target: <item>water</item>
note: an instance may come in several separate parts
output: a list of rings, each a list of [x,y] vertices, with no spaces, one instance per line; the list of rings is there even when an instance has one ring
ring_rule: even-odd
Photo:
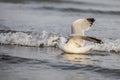
[[[33,0],[15,0],[17,1],[11,0],[0,0],[0,44],[1,42],[0,49],[0,80],[57,80],[55,79],[62,80],[120,80],[120,44],[119,32],[120,30],[119,26],[120,24],[120,8],[119,10],[120,4],[120,0],[106,0],[102,1],[96,0],[97,1],[91,0]],[[101,45],[91,43],[91,44],[95,46],[92,51],[85,54],[66,54],[57,48],[52,47],[56,45],[52,43],[52,40],[56,39],[61,36],[67,38],[70,33],[70,26],[73,21],[80,18],[85,18],[89,17],[94,17],[96,20],[92,28],[85,34],[102,39],[105,43]]]

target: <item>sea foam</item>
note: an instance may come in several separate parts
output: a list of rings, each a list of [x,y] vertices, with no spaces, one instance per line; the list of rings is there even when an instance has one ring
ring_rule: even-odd
[[[96,44],[94,48],[93,49],[93,50],[102,51],[115,52],[120,52],[120,39],[113,40],[107,39],[103,39],[104,43],[105,44]]]
[[[47,31],[42,31],[41,33],[29,32],[8,32],[0,33],[0,43],[3,44],[17,45],[26,46],[31,46],[40,47],[43,46],[41,47],[46,46],[54,46],[55,45],[52,41],[58,38],[58,35],[53,34],[49,33],[45,32]]]
[[[39,33],[35,32],[25,32],[9,31],[3,31],[1,32],[0,33],[0,43],[3,44],[15,45],[26,46],[42,47],[49,47],[47,46],[51,47],[55,47],[57,43],[53,42],[55,40],[59,38],[60,36],[61,38],[61,35],[59,34],[47,33],[49,32],[43,31]],[[94,47],[93,50],[98,51],[107,51],[112,52],[110,51],[115,52],[120,52],[120,39],[113,40],[111,39],[103,39],[104,44],[92,44],[96,46]],[[63,37],[65,38],[65,36],[62,36]]]

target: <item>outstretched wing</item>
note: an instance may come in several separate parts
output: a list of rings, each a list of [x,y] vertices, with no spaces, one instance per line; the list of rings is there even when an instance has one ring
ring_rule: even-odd
[[[82,36],[84,35],[84,31],[88,30],[92,25],[95,20],[94,18],[89,18],[85,19],[79,19],[73,22],[71,26],[71,30],[72,34],[78,34]]]
[[[81,38],[84,40],[90,41],[96,43],[102,44],[105,43],[101,40],[93,37],[87,36],[82,36]]]
[[[82,39],[87,41],[91,41],[92,42],[101,44],[104,43],[103,41],[94,37],[86,36],[75,35],[71,35],[70,37],[76,39],[74,38]]]
[[[75,35],[84,36],[84,31],[89,29],[95,20],[94,18],[88,18],[86,19],[79,19],[73,22],[71,27],[72,35]],[[73,37],[70,38],[67,44],[70,45],[79,46],[83,46],[85,42],[84,41],[82,38],[73,36]]]

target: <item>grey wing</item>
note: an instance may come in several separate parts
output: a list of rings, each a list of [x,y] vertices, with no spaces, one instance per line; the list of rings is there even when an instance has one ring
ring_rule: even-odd
[[[81,26],[83,26],[79,24],[81,23],[78,23],[74,22],[71,26],[71,33],[74,34],[78,34],[82,36],[84,35],[84,28],[83,30]]]
[[[85,19],[79,19],[73,22],[71,26],[71,30],[73,36],[74,35],[84,36],[84,31],[89,29],[89,28],[93,23],[95,21],[94,18],[89,18]],[[79,46],[83,46],[85,42],[84,39],[83,39],[79,37],[74,36],[70,37],[70,38],[67,44],[69,45],[73,44],[71,45]]]
[[[88,36],[82,36],[81,38],[85,40],[90,41],[92,42],[101,44],[104,43],[102,40],[92,37]]]
[[[73,22],[71,26],[71,30],[72,34],[78,34],[82,36],[84,35],[84,31],[89,29],[95,20],[94,18],[87,18],[85,19],[79,19]]]
[[[71,38],[76,39],[80,39],[93,42],[95,43],[99,43],[100,44],[105,43],[103,41],[94,37],[86,36],[75,35],[71,35]]]

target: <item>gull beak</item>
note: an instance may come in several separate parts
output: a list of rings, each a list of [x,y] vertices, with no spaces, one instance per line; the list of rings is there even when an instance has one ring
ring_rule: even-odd
[[[52,41],[52,45],[55,47],[57,47],[57,45],[60,39],[58,38],[53,40]]]
[[[51,42],[56,42],[57,43],[60,39],[59,38],[54,40]]]

